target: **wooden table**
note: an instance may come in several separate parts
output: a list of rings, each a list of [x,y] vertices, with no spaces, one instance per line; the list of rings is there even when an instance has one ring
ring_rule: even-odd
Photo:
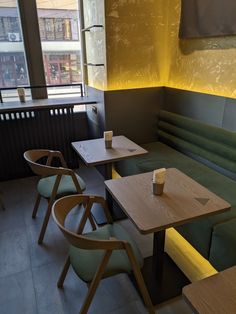
[[[159,303],[171,297],[181,294],[182,287],[178,287],[176,292],[173,285],[185,285],[190,282],[186,278],[179,273],[175,279],[171,276],[167,274],[171,270],[162,268],[165,266],[164,261],[169,259],[164,253],[165,235],[165,230],[170,227],[173,227],[215,214],[223,212],[230,209],[231,205],[183,173],[176,169],[172,168],[167,170],[163,196],[156,196],[152,194],[152,172],[130,176],[115,180],[105,181],[106,188],[115,200],[121,207],[137,228],[141,234],[145,234],[154,233],[153,252],[153,256],[147,262],[153,270],[149,274],[149,270],[145,271],[148,278],[146,282],[150,292],[152,300],[154,304]],[[166,281],[170,281],[171,291],[161,292],[165,289]],[[163,287],[161,284],[163,280]]]
[[[106,170],[105,179],[112,179],[112,163],[124,159],[141,155],[148,153],[147,151],[135,143],[124,136],[114,136],[112,143],[112,149],[105,149],[105,143],[103,138],[89,140],[83,141],[73,142],[72,145],[73,148],[76,152],[82,159],[87,166],[91,166],[106,165]]]
[[[112,149],[105,149],[105,143],[103,138],[75,142],[71,143],[73,148],[76,152],[82,159],[87,166],[94,166],[105,165],[105,179],[112,179],[112,164],[117,161],[133,157],[143,155],[149,152],[140,146],[135,143],[124,136],[114,136],[112,142]],[[92,212],[98,224],[102,224],[106,221],[103,213],[97,210]]]
[[[234,266],[221,272],[217,274],[197,282],[195,282],[183,288],[183,295],[188,304],[191,306],[196,313],[207,314],[236,314],[236,266]]]

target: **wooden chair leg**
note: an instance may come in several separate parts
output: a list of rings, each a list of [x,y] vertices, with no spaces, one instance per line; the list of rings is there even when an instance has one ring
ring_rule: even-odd
[[[132,266],[135,277],[136,280],[140,291],[145,304],[148,309],[148,312],[151,314],[155,314],[154,308],[147,289],[141,272],[138,264],[133,254],[133,252],[130,246],[126,246],[126,251]]]
[[[37,195],[34,207],[32,214],[32,218],[35,219],[36,217],[40,202],[41,198],[41,196],[42,195],[38,194]]]
[[[96,230],[96,225],[93,218],[91,214],[89,215],[89,219],[92,229],[95,230]]]
[[[69,256],[68,256],[65,263],[59,278],[57,283],[57,287],[59,288],[63,288],[64,281],[69,269],[70,265],[70,260]]]
[[[88,310],[93,298],[99,283],[105,270],[107,264],[112,253],[112,250],[110,250],[106,252],[100,265],[92,281],[87,294],[86,297],[86,298],[80,311],[80,314],[87,314],[88,312]]]
[[[135,269],[137,270],[134,269],[134,274],[138,285],[142,296],[145,304],[148,310],[149,314],[155,314],[155,313],[152,302],[151,300],[145,284],[143,277],[139,268]]]
[[[43,224],[41,228],[40,234],[38,240],[38,244],[42,244],[46,230],[48,223],[51,213],[52,208],[52,204],[53,203],[49,202],[48,206],[44,219]]]

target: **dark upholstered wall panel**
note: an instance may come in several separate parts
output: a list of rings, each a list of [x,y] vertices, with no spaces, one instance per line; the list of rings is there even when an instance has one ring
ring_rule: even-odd
[[[163,109],[198,120],[205,123],[216,126],[222,127],[222,124],[225,107],[226,98],[224,97],[217,96],[200,93],[188,91],[177,89],[168,88],[164,88],[164,105]]]
[[[116,135],[124,135],[138,143],[145,143],[155,141],[157,140],[157,119],[158,113],[162,105],[163,97],[163,88],[144,88],[142,89],[138,89],[114,91],[105,92],[105,100],[106,122],[105,126],[107,130],[112,129]]]
[[[223,118],[222,127],[232,131],[235,131],[236,133],[236,99],[232,99],[228,98],[226,100],[224,113]]]
[[[104,96],[104,91],[98,90],[94,88],[90,87],[87,87],[87,91],[90,97],[97,101],[96,105],[87,105],[88,126],[89,128],[89,137],[92,138],[98,138],[102,136],[105,125],[105,117]]]

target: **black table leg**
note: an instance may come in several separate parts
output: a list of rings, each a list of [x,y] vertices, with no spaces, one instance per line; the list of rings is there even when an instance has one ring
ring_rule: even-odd
[[[92,208],[92,213],[95,220],[98,225],[103,225],[107,223],[106,216],[105,216],[103,208],[100,206],[94,206],[93,210]],[[104,165],[105,167],[103,168],[105,168],[103,172],[104,179],[107,180],[112,179],[112,163],[109,163]],[[106,192],[106,198],[108,203],[108,207],[111,208],[112,208],[113,204],[112,198],[106,189],[105,194]]]
[[[107,163],[109,164],[105,164],[105,180],[109,180],[112,179],[112,166],[113,164],[111,163]]]
[[[153,238],[153,262],[154,272],[155,276],[158,281],[158,282],[162,282],[163,276],[163,269],[164,259],[165,235],[165,230],[164,230],[154,233]]]
[[[153,256],[144,259],[144,265],[142,271],[142,273],[152,301],[154,305],[159,304],[170,299],[181,295],[182,291],[182,287],[190,283],[188,279],[177,266],[164,250],[165,242],[165,230],[154,233],[153,244]]]

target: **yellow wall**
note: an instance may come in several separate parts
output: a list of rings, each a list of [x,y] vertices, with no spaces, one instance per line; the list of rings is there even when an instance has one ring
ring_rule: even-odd
[[[108,84],[108,89],[123,89],[145,87],[159,86],[163,85],[160,69],[161,60],[160,55],[162,52],[162,39],[164,27],[163,13],[160,9],[161,2],[154,0],[107,0],[105,3],[106,29],[107,72]]]
[[[169,73],[165,84],[166,86],[190,90],[231,97],[236,97],[236,36],[229,37],[223,37],[203,39],[181,40],[178,39],[178,34],[180,14],[180,6],[181,0],[161,0],[168,5],[169,22],[167,26],[166,34],[168,41],[166,49],[168,49],[169,61],[170,62],[167,70]]]
[[[236,36],[215,38],[179,40],[178,36],[181,0],[83,0],[92,8],[96,7],[100,15],[104,14],[104,37],[96,35],[87,48],[88,53],[95,52],[95,56],[89,59],[104,60],[105,68],[89,69],[89,85],[100,89],[107,90],[135,88],[157,86],[165,86],[231,97],[236,97]],[[87,15],[92,13],[87,8]]]

